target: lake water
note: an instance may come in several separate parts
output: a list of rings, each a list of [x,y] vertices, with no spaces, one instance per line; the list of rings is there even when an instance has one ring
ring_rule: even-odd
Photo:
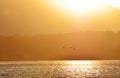
[[[120,78],[120,60],[96,60],[94,61],[32,61],[26,62],[28,61],[20,62],[11,61],[7,62],[0,62],[0,78]]]

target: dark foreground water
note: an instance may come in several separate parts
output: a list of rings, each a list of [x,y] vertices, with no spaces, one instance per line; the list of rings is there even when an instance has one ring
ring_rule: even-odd
[[[39,61],[33,62],[35,61],[29,62],[0,62],[0,78],[120,78],[120,60],[106,60],[104,61]]]

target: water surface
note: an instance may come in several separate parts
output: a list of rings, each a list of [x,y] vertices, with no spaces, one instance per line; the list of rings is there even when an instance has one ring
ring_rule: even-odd
[[[22,61],[17,62],[13,61],[5,62],[0,62],[0,78],[120,78],[120,60],[97,60],[95,61],[26,61],[22,62]]]

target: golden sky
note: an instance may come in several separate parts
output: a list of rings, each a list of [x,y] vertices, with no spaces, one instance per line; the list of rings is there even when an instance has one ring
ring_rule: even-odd
[[[82,30],[96,30],[94,31],[103,30],[112,30],[116,31],[120,30],[120,10],[118,7],[119,3],[120,3],[119,1],[117,2],[116,3],[109,0],[109,4],[108,4],[106,4],[99,8],[99,7],[91,6],[92,3],[93,5],[93,0],[89,1],[90,4],[88,4],[88,0],[85,1],[83,6],[78,6],[79,7],[81,8],[79,8],[75,7],[72,6],[76,5],[78,4],[75,4],[70,4],[71,3],[69,2],[73,0],[65,0],[68,2],[65,2],[62,0],[64,2],[58,2],[54,3],[55,0],[0,0],[0,33],[3,34],[41,34],[60,33],[71,32],[75,31],[76,32]],[[90,12],[87,10],[94,10],[92,11],[93,12]],[[95,12],[93,11],[98,11],[97,12],[95,15]],[[81,13],[82,11],[82,14],[79,14],[79,12]],[[74,10],[74,9],[78,9],[78,10]],[[110,5],[112,3],[114,4]],[[72,5],[70,8],[69,5],[71,6]],[[81,11],[78,11],[79,9]],[[63,6],[61,5],[64,4]],[[90,7],[92,8],[87,8]],[[83,7],[82,9],[81,7]],[[66,11],[63,11],[64,10]]]

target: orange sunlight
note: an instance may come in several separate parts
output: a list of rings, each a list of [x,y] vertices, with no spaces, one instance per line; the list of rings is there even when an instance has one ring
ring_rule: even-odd
[[[97,14],[99,14],[105,11],[106,11],[102,1],[98,0],[48,0],[48,3],[54,7],[58,10],[61,11],[66,14],[71,16],[78,17],[87,16]]]
[[[70,16],[77,17],[86,17],[87,15],[87,17],[91,15],[99,15],[103,13],[106,13],[108,10],[109,9],[105,6],[109,5],[116,8],[120,8],[120,1],[118,0],[47,0],[48,4],[49,4],[54,8],[56,8],[56,10],[60,11],[65,14]]]

